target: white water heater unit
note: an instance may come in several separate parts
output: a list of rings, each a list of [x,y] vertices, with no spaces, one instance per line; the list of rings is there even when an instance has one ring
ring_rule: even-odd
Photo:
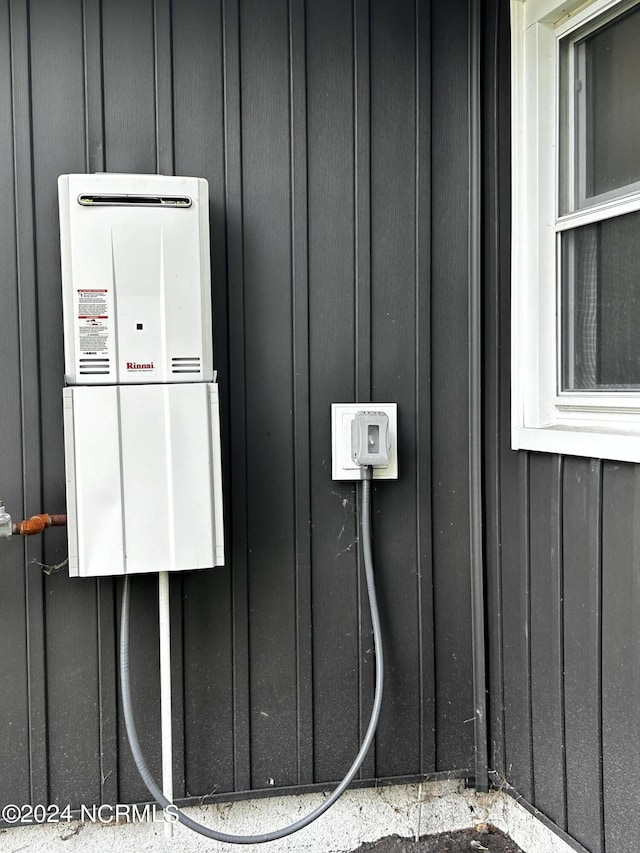
[[[60,176],[59,189],[65,354],[64,420],[70,574],[74,577],[191,569],[222,565],[224,556],[218,391],[213,368],[209,251],[208,187],[204,179],[150,175],[99,174]]]

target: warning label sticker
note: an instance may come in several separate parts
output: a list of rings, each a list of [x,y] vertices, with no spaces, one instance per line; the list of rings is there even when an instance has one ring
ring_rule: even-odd
[[[78,315],[79,319],[86,319],[92,317],[103,319],[108,319],[107,294],[107,290],[85,290],[78,290]]]
[[[108,329],[94,326],[80,327],[79,332],[79,347],[81,352],[86,355],[106,354],[108,350]]]
[[[107,356],[109,347],[109,314],[107,297],[108,291],[104,289],[78,289],[77,294],[78,342],[80,354],[84,356]]]

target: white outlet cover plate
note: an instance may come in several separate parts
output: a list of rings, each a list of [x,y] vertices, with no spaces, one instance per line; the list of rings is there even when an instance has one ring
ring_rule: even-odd
[[[388,466],[382,467],[373,467],[373,479],[398,479],[397,440],[398,435],[397,426],[397,403],[372,403],[331,403],[332,437],[332,480],[361,480],[364,469],[355,463],[352,457],[351,440],[351,424],[358,412],[385,412],[389,418],[389,431],[390,445]]]

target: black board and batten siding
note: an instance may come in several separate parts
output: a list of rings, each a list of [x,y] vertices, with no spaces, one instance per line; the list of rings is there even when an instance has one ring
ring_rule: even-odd
[[[636,777],[640,754],[640,467],[625,463],[509,450],[510,301],[509,62],[509,3],[500,1],[486,16],[484,33],[485,327],[485,498],[491,762],[499,785],[505,782],[591,853],[637,853],[640,826]]]
[[[56,179],[62,173],[91,171],[156,172],[204,176],[210,184],[215,357],[221,390],[227,567],[171,577],[174,680],[175,791],[178,798],[300,788],[339,779],[357,750],[373,698],[373,661],[357,542],[355,486],[331,481],[329,406],[332,401],[397,400],[400,413],[400,480],[374,488],[375,552],[388,666],[385,701],[375,749],[364,764],[363,779],[419,778],[437,772],[467,773],[474,762],[467,487],[467,195],[468,191],[467,2],[303,0],[133,0],[0,0],[0,268],[2,299],[0,314],[0,495],[14,515],[65,511],[61,394],[63,361]],[[1,542],[0,802],[72,804],[147,800],[126,742],[118,701],[117,630],[121,582],[67,578],[65,531],[51,530],[42,538]],[[142,743],[153,771],[159,772],[157,579],[137,576],[132,583],[134,697]]]
[[[0,268],[2,300],[0,315],[0,496],[15,515],[65,510],[61,392],[63,369],[56,180],[60,173],[109,170],[202,175],[209,180],[215,348],[221,391],[228,564],[222,569],[190,573],[171,579],[173,625],[175,788],[178,797],[225,797],[272,790],[300,790],[339,779],[355,752],[373,697],[373,665],[357,540],[357,493],[352,485],[330,481],[330,402],[397,399],[400,411],[400,480],[375,487],[375,550],[388,664],[385,704],[375,750],[364,765],[362,779],[417,779],[440,771],[466,776],[474,761],[469,563],[467,322],[469,173],[468,2],[355,0],[180,0],[0,0]],[[485,548],[490,762],[497,784],[507,784],[592,853],[636,853],[640,819],[633,788],[639,741],[640,474],[634,465],[509,450],[509,121],[508,0],[483,3],[482,37]],[[79,804],[147,800],[123,732],[117,689],[118,580],[67,579],[65,531],[52,529],[42,538],[0,543],[0,620],[3,642],[0,715],[0,802]],[[156,578],[134,578],[133,671],[143,747],[157,773],[160,759]]]

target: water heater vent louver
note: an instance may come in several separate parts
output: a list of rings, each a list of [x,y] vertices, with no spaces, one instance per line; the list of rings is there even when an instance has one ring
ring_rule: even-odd
[[[108,358],[81,358],[79,361],[79,373],[82,375],[94,375],[109,374],[110,368],[110,363]]]
[[[172,373],[176,374],[181,373],[199,374],[201,372],[200,357],[172,357]]]
[[[134,206],[155,207],[188,208],[193,204],[189,196],[163,196],[132,194],[121,195],[107,194],[80,194],[77,200],[80,205],[85,206]]]

